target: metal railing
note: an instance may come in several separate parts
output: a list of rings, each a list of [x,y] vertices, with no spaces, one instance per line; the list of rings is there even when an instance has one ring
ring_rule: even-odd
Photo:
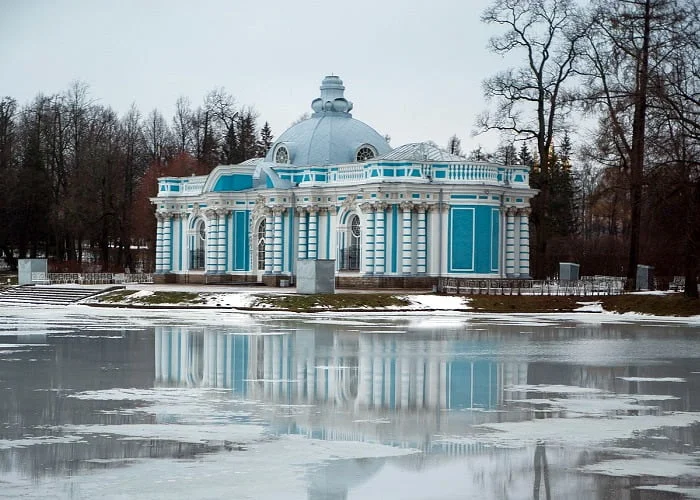
[[[345,271],[360,270],[360,247],[355,245],[340,250],[339,255],[339,270],[347,270]]]
[[[42,282],[48,284],[110,284],[133,283],[153,283],[153,275],[150,273],[47,273],[47,279]]]
[[[586,296],[617,295],[625,293],[626,280],[622,278],[583,279],[574,281],[560,280],[503,279],[479,279],[442,277],[438,281],[438,291],[445,294],[484,295],[536,295],[559,296]]]

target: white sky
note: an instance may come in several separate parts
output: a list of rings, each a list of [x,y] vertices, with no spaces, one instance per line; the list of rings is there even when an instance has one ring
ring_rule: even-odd
[[[496,148],[498,135],[471,137],[477,114],[485,108],[480,81],[506,66],[504,61],[485,47],[494,29],[479,22],[488,0],[355,0],[351,2],[270,0],[262,1],[226,0],[183,1],[179,0],[0,0],[0,95],[10,95],[24,105],[40,92],[50,94],[64,91],[74,79],[88,83],[92,96],[122,114],[134,102],[144,115],[157,107],[170,121],[177,96],[186,95],[196,107],[211,88],[223,87],[242,104],[255,106],[260,115],[260,124],[269,120],[276,138],[303,113],[308,111],[324,74],[339,74],[346,86],[346,97],[354,103],[353,116],[392,137],[392,146],[431,139],[444,148],[450,135],[457,133],[466,152],[480,144],[488,150]]]

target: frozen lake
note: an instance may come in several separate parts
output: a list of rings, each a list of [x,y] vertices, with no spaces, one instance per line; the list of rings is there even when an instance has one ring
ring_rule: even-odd
[[[561,317],[511,317],[422,313],[389,317],[370,314],[289,316],[249,315],[217,311],[112,311],[75,306],[64,308],[10,308],[0,311],[0,496],[26,498],[447,499],[591,499],[635,499],[700,498],[700,327],[674,322],[608,320],[580,323]]]

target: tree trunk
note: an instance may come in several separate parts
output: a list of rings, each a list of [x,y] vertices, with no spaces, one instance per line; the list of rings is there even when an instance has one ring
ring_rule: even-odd
[[[629,254],[627,274],[629,289],[636,289],[636,275],[639,257],[641,218],[642,182],[644,163],[645,133],[648,82],[649,76],[648,71],[650,36],[651,10],[651,0],[646,0],[644,7],[644,30],[634,99],[635,103],[632,131],[632,143],[630,155],[630,194],[631,208]]]

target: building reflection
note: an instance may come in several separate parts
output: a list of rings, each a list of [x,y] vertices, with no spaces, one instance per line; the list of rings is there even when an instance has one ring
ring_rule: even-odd
[[[431,339],[407,341],[394,335],[359,335],[350,333],[318,331],[312,328],[299,328],[287,334],[237,335],[189,327],[155,327],[155,371],[157,384],[196,387],[229,388],[244,398],[284,404],[325,404],[358,410],[371,409],[406,410],[493,409],[503,404],[504,386],[527,384],[527,363],[506,363],[475,354],[484,351],[482,341],[437,340]]]

